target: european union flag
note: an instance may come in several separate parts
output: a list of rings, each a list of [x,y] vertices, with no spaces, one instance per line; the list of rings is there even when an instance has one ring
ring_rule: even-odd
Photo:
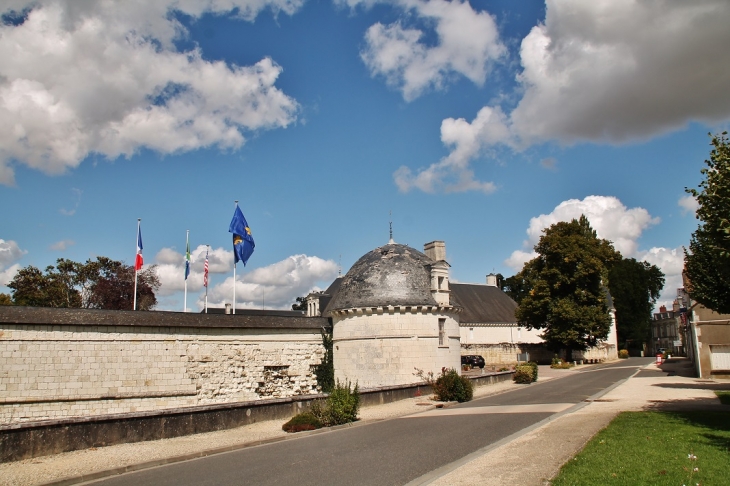
[[[229,232],[233,234],[234,264],[241,260],[245,266],[255,247],[254,239],[252,238],[251,231],[245,218],[240,208],[236,205],[233,218],[230,224]]]

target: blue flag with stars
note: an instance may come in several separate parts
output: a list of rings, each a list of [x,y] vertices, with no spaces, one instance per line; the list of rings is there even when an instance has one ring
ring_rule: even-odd
[[[230,224],[229,232],[233,234],[234,264],[241,260],[245,266],[255,247],[254,240],[247,222],[240,208],[236,205],[233,218]]]

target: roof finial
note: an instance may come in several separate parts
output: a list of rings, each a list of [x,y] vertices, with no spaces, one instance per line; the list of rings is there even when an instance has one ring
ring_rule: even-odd
[[[391,244],[394,244],[393,236],[392,219],[392,210],[389,210],[389,217],[390,215],[389,221],[390,231],[389,242],[387,243]]]

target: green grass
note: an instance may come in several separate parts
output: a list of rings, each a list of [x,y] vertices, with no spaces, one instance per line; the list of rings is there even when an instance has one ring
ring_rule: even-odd
[[[715,391],[716,394],[720,400],[722,404],[726,405],[730,405],[730,391]]]
[[[557,477],[551,484],[556,486],[571,485],[589,486],[594,485],[726,485],[730,484],[730,414],[723,412],[624,412],[615,418],[607,428],[599,432],[577,456],[564,465]]]

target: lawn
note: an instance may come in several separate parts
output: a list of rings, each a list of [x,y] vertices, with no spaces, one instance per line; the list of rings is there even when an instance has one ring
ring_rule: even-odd
[[[730,485],[730,412],[624,412],[617,416],[606,429],[599,432],[577,456],[565,464],[552,484],[556,486],[571,485],[581,486],[602,485]]]

